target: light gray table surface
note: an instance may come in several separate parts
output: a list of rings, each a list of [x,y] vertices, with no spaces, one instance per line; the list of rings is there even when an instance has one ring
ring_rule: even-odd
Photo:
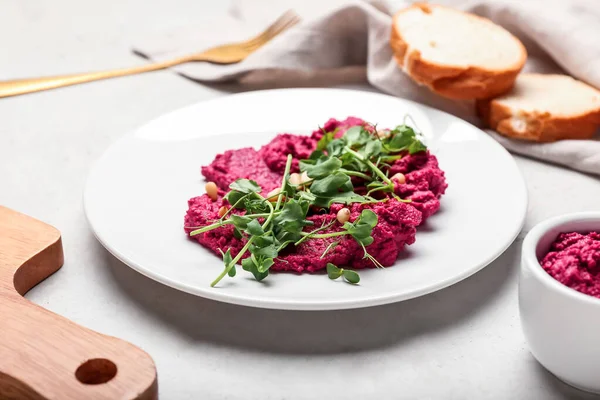
[[[560,213],[599,209],[600,182],[597,178],[520,157],[515,157],[527,182],[530,200],[525,228],[514,244],[494,263],[463,282],[425,297],[381,307],[333,312],[291,312],[263,310],[216,303],[173,290],[140,275],[112,257],[92,236],[82,209],[82,190],[91,165],[116,139],[158,115],[198,101],[228,94],[226,88],[197,85],[171,72],[165,71],[0,100],[0,203],[55,225],[63,234],[66,261],[64,268],[27,294],[31,300],[84,326],[131,341],[151,354],[157,364],[161,399],[395,399],[537,399],[594,398],[565,386],[543,369],[529,353],[520,327],[517,302],[517,275],[522,237],[537,222]],[[89,71],[144,63],[129,51],[134,38],[157,30],[219,16],[227,10],[227,2],[191,0],[171,1],[116,0],[94,1],[66,0],[0,0],[0,79]]]

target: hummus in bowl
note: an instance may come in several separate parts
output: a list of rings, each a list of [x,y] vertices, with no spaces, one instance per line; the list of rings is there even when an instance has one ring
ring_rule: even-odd
[[[541,265],[548,274],[566,286],[585,294],[600,298],[600,233],[596,232],[561,232],[552,244],[549,251],[541,261]]]
[[[524,334],[533,355],[546,369],[568,384],[583,390],[600,393],[600,347],[597,342],[600,335],[600,299],[593,296],[597,282],[587,268],[593,264],[594,245],[596,234],[589,234],[600,230],[600,212],[587,212],[559,216],[540,223],[527,234],[522,247],[522,259],[519,286],[519,302],[520,316]]]

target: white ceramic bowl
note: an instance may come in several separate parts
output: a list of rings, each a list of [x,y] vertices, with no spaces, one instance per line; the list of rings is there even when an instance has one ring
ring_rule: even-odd
[[[538,260],[546,254],[551,244],[560,232],[576,231],[581,232],[600,231],[600,212],[585,212],[565,215],[549,219],[535,226],[527,235],[523,243],[519,290],[519,302],[521,321],[525,336],[534,357],[548,370],[567,384],[586,391],[600,393],[600,299],[583,294],[560,283],[544,271]]]

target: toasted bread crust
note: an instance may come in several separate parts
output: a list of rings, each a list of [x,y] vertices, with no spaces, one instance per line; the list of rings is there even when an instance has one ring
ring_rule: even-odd
[[[455,99],[482,99],[497,96],[506,92],[511,89],[517,76],[525,64],[527,53],[521,42],[513,36],[514,40],[519,43],[521,50],[521,56],[518,63],[504,70],[489,70],[477,67],[462,67],[433,63],[422,59],[420,51],[409,47],[396,27],[395,22],[399,15],[413,8],[418,8],[427,13],[431,12],[429,4],[424,11],[422,4],[415,4],[398,12],[394,17],[394,23],[391,31],[390,44],[393,50],[395,60],[413,80],[428,87],[433,91],[445,97]],[[470,18],[482,18],[471,14],[463,13]]]
[[[593,110],[577,115],[566,117],[553,116],[550,112],[537,112],[515,111],[498,100],[494,99],[478,100],[476,104],[478,114],[487,126],[505,136],[525,140],[539,142],[551,142],[566,139],[589,139],[594,136],[600,124],[600,110]],[[514,121],[515,117],[524,129],[515,130]]]

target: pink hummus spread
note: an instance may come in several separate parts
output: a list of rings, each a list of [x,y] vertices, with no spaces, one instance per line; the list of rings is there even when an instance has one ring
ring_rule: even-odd
[[[355,203],[348,206],[333,204],[328,213],[319,213],[306,218],[318,226],[335,220],[337,212],[343,207],[349,208],[351,213],[350,221],[355,220],[364,208],[369,208],[378,215],[378,223],[372,233],[375,242],[368,246],[369,253],[384,266],[392,266],[405,247],[415,242],[416,228],[440,208],[440,199],[447,186],[443,172],[439,167],[436,157],[427,151],[407,155],[391,164],[390,174],[400,172],[406,176],[406,182],[395,186],[395,193],[405,199],[411,199],[410,204],[392,199],[386,202],[370,204]],[[352,117],[342,121],[331,119],[319,130],[314,131],[311,136],[280,134],[260,149],[248,148],[227,151],[218,155],[210,165],[202,167],[202,173],[207,181],[214,181],[219,188],[218,198],[215,202],[206,195],[191,198],[188,202],[188,210],[185,217],[185,230],[187,234],[196,228],[208,225],[218,219],[218,210],[228,202],[222,198],[229,190],[229,185],[238,178],[245,178],[255,180],[266,193],[280,186],[288,153],[293,155],[292,172],[299,172],[298,160],[308,158],[325,131],[329,132],[337,129],[336,137],[342,136],[349,127],[365,124],[363,120]],[[327,263],[356,268],[374,267],[373,263],[364,257],[364,250],[350,235],[303,242],[296,247],[289,246],[280,253],[272,267],[272,271],[314,272],[326,268]],[[220,256],[220,250],[230,249],[234,257],[245,244],[245,239],[236,239],[233,225],[227,225],[192,237],[191,238]],[[333,241],[338,243],[321,257]],[[332,232],[340,228],[334,226],[322,233]],[[235,213],[244,213],[236,209]]]
[[[542,259],[541,264],[546,272],[558,281],[565,285],[582,293],[599,298],[600,298],[600,233],[596,232],[592,232],[585,234],[574,232],[569,233],[561,233],[551,246],[550,250]]]

